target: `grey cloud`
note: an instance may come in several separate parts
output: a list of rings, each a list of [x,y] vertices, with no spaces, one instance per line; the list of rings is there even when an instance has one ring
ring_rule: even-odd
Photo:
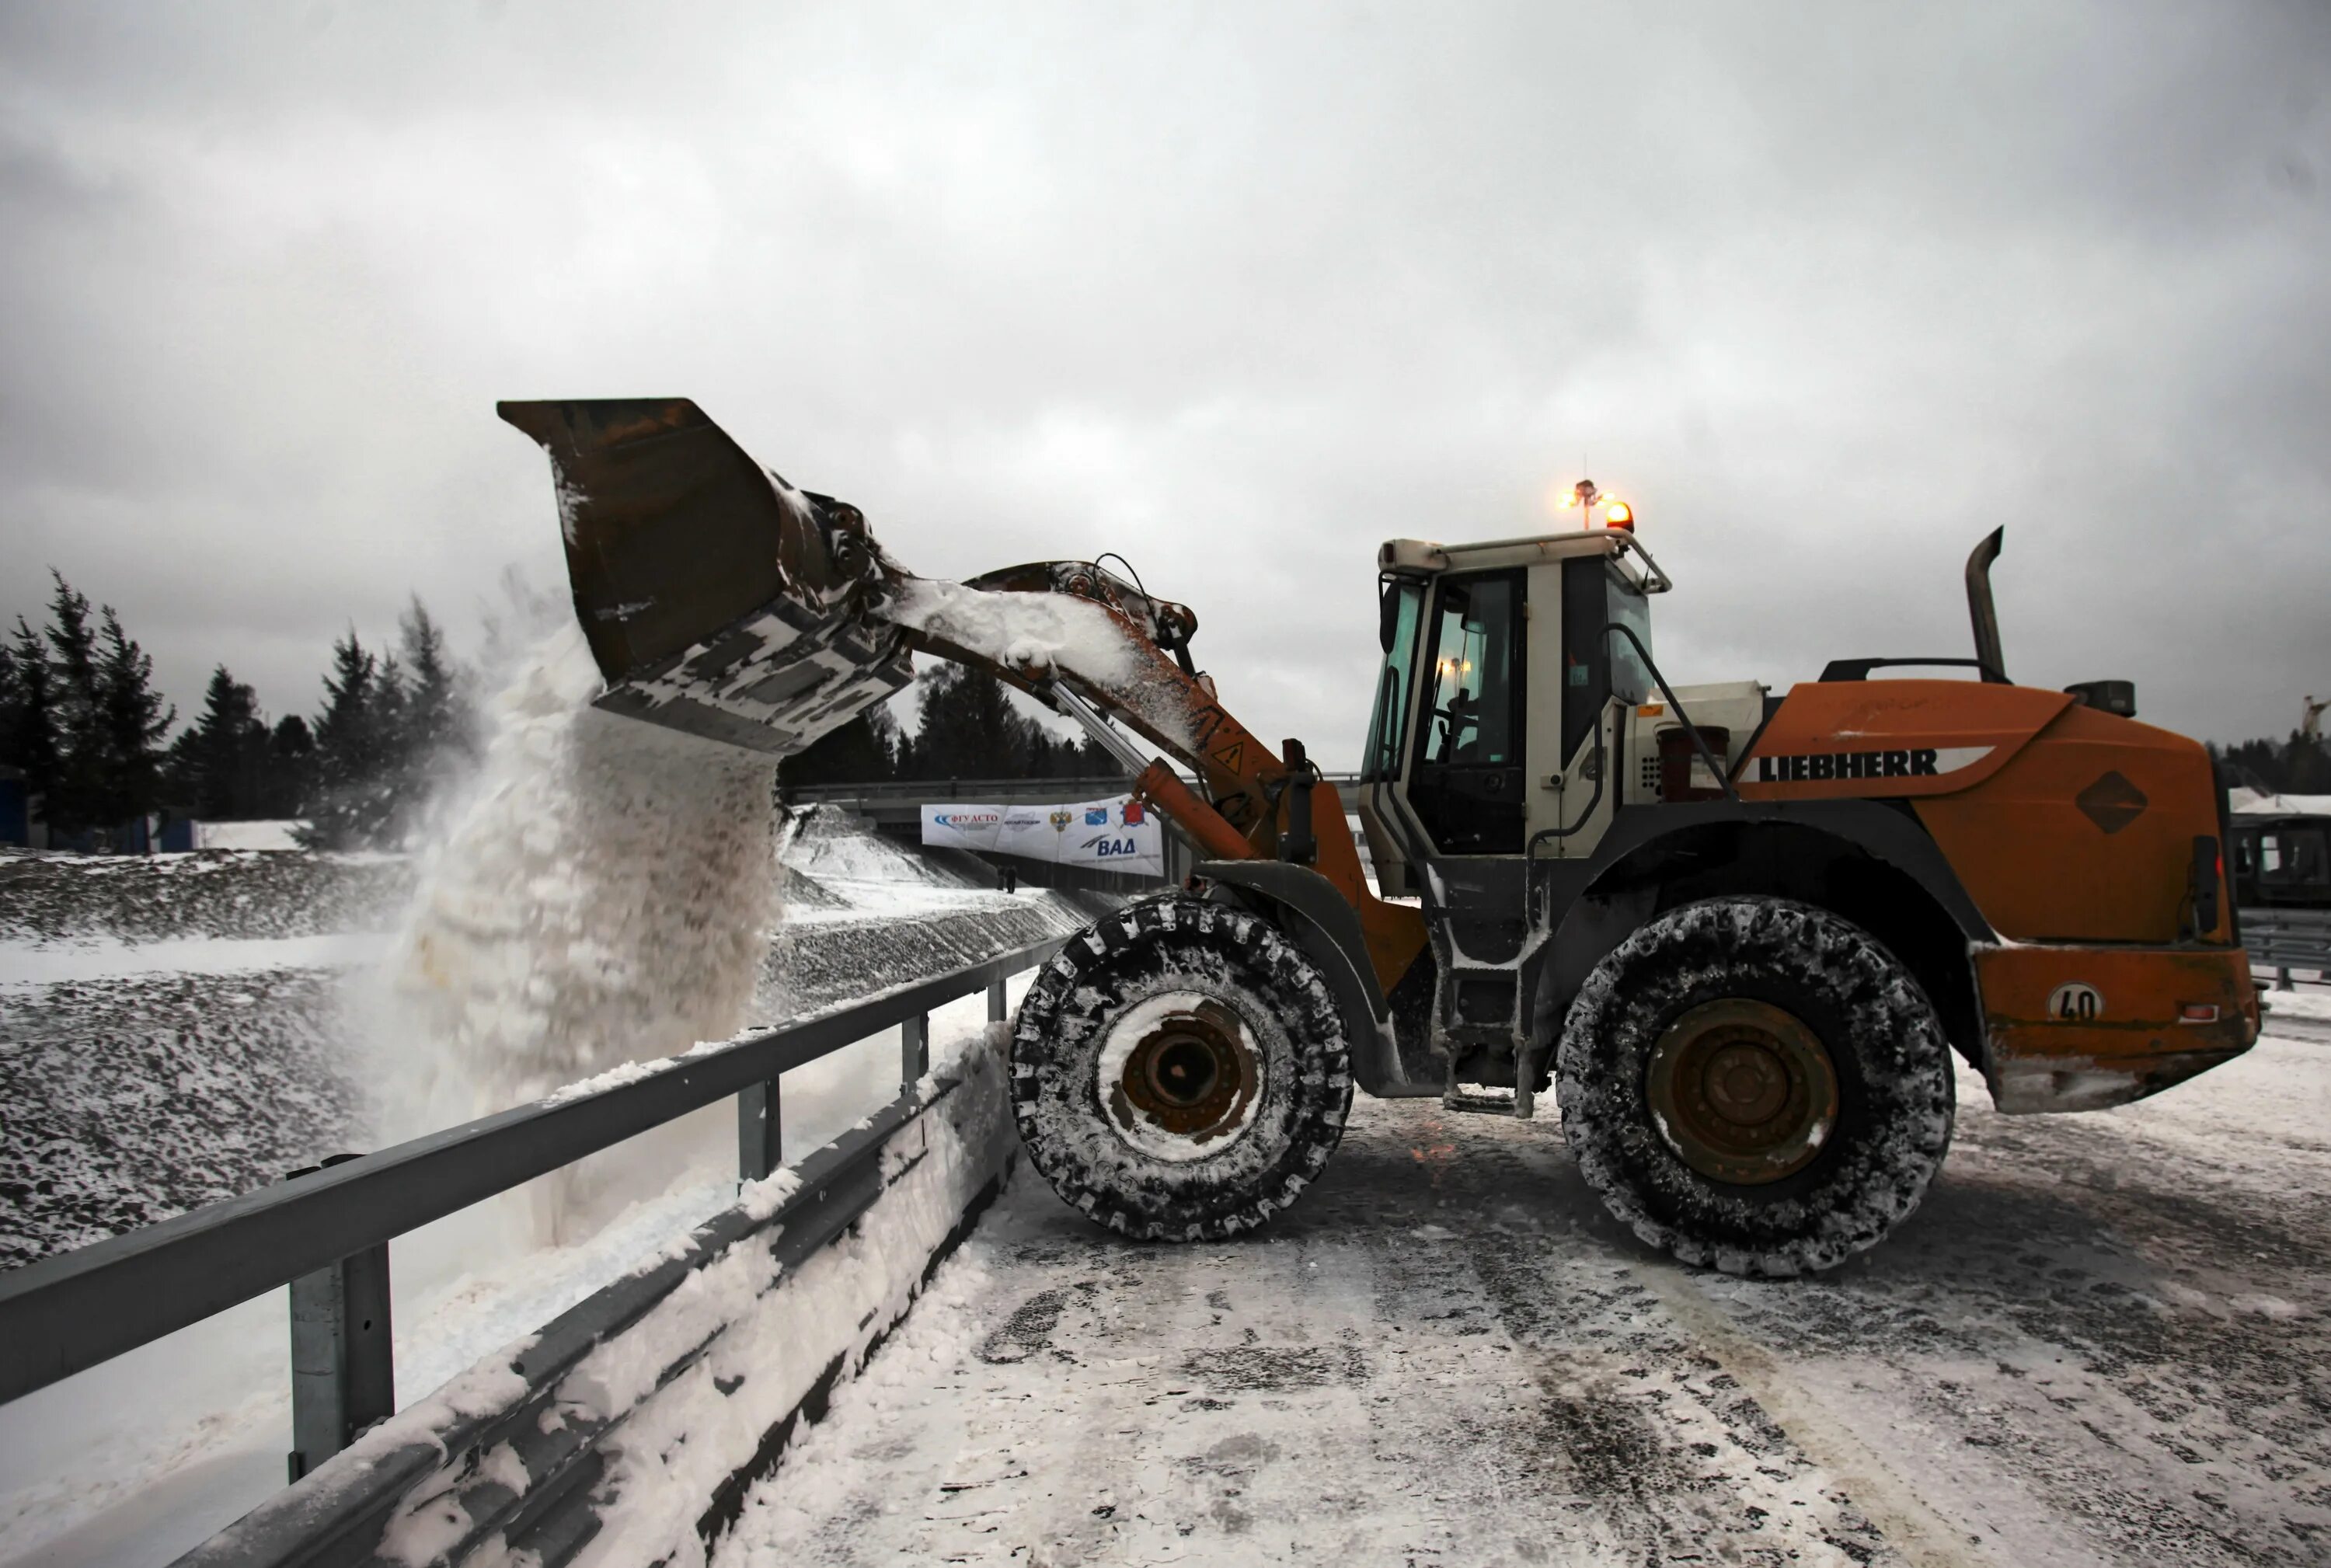
[[[1803,679],[1842,653],[1962,651],[1958,565],[1977,535],[2010,524],[1998,580],[2012,663],[2026,679],[2134,677],[2148,717],[2221,739],[2290,725],[2301,690],[2331,687],[2326,583],[2331,232],[2331,23],[2319,6],[1556,7],[998,7],[642,8],[518,3],[501,6],[14,7],[0,21],[0,522],[18,565],[52,561],[128,615],[186,707],[223,657],[279,709],[310,707],[326,643],[346,622],[384,635],[410,589],[461,620],[508,562],[558,570],[541,459],[490,415],[497,396],[686,393],[792,479],[859,501],[899,557],[936,574],[1114,547],[1202,615],[1200,650],[1248,722],[1340,761],[1356,753],[1374,657],[1373,547],[1388,536],[1497,537],[1556,526],[1544,503],[1579,467],[1634,499],[1680,591],[1661,609],[1660,650],[1679,679]],[[14,570],[0,612],[35,607],[39,573]]]

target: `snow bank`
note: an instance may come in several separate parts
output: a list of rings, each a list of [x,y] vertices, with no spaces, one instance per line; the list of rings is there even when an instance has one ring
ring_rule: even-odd
[[[894,889],[967,889],[975,886],[962,876],[875,831],[868,822],[835,806],[818,804],[794,813],[780,838],[779,859],[787,870],[821,883],[876,884]],[[992,889],[992,882],[977,884],[983,890]]]
[[[934,1259],[948,1247],[971,1204],[1004,1174],[1014,1148],[998,1025],[985,1030],[955,1064],[958,1086],[891,1140],[883,1159],[890,1183],[865,1219],[780,1283],[768,1273],[766,1247],[747,1242],[699,1276],[695,1292],[676,1294],[631,1334],[604,1348],[580,1369],[613,1391],[646,1388],[669,1362],[668,1350],[709,1317],[727,1326],[704,1356],[648,1396],[626,1422],[604,1485],[623,1501],[576,1563],[700,1564],[707,1559],[695,1526],[709,1498],[735,1474],[753,1465],[767,1433],[797,1409],[835,1361],[850,1377],[910,1307]]]
[[[195,822],[195,849],[204,850],[261,851],[297,851],[301,848],[295,833],[308,825],[304,820],[289,820]]]
[[[106,936],[38,946],[11,945],[0,950],[0,986],[69,984],[166,974],[216,976],[283,969],[346,969],[370,963],[385,946],[378,936],[362,932],[272,938],[190,937],[132,943]]]
[[[0,892],[0,946],[85,941],[93,937],[147,943],[199,937],[260,939],[389,930],[411,894],[410,867],[402,856],[299,851],[208,851],[134,857],[5,856],[5,892]]]
[[[2229,792],[2229,805],[2231,812],[2240,814],[2315,814],[2331,815],[2331,795],[2313,794],[2262,794],[2246,787],[2236,787]]]
[[[2278,991],[2263,993],[2261,1002],[2268,1010],[2262,1022],[2264,1032],[2273,1032],[2278,1019],[2296,1019],[2331,1023],[2331,991]]]
[[[399,1495],[376,1555],[384,1562],[419,1564],[450,1557],[511,1560],[530,1543],[498,1534],[548,1467],[566,1463],[562,1431],[597,1449],[606,1468],[589,1491],[560,1498],[525,1526],[566,1537],[576,1506],[603,1510],[576,1563],[704,1563],[699,1523],[733,1478],[758,1476],[773,1462],[771,1439],[818,1390],[854,1373],[912,1304],[936,1259],[952,1247],[972,1206],[997,1189],[1013,1151],[999,1027],[956,1036],[948,1079],[928,1078],[917,1088],[924,1107],[890,1134],[877,1154],[882,1186],[861,1221],[789,1269],[781,1266],[784,1204],[802,1188],[792,1170],[744,1188],[734,1209],[707,1230],[736,1237],[725,1246],[683,1243],[650,1252],[632,1271],[636,1281],[678,1260],[693,1265],[639,1317],[559,1370],[523,1375],[524,1359],[557,1336],[520,1338],[366,1433],[355,1446],[195,1554],[197,1562],[241,1561],[264,1533],[410,1469],[417,1452],[431,1468]]]

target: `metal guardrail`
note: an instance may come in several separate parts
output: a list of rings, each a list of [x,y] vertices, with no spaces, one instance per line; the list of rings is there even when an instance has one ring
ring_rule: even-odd
[[[2292,970],[2310,970],[2320,975],[2331,974],[2331,910],[2271,907],[2243,907],[2239,912],[2240,933],[2254,970],[2273,970],[2277,989],[2290,990]]]
[[[784,1355],[767,1370],[738,1364],[736,1335],[768,1332],[765,1320],[813,1256],[865,1218],[890,1188],[928,1175],[934,1120],[949,1121],[959,1143],[1010,1130],[1001,1063],[985,1060],[984,1086],[941,1078],[903,1096],[793,1167],[799,1184],[775,1207],[746,1201],[697,1227],[682,1249],[612,1283],[456,1383],[460,1396],[396,1415],[180,1559],[175,1568],[348,1568],[410,1558],[412,1523],[424,1517],[428,1560],[450,1568],[521,1562],[562,1568],[608,1523],[609,1511],[637,1504],[608,1483],[611,1451],[620,1454],[642,1411],[708,1378],[732,1412],[751,1411],[746,1437],[709,1429],[690,1435],[715,1474],[692,1520],[664,1517],[661,1532],[694,1530],[705,1557],[739,1516],[751,1487],[774,1470],[804,1421],[821,1417],[834,1387],[851,1370],[857,1337],[871,1327],[868,1349],[889,1331],[890,1322],[825,1323],[786,1336],[789,1348],[826,1358],[804,1386],[785,1382]],[[912,1291],[967,1234],[1001,1191],[1010,1155],[1001,1168],[957,1176],[980,1185],[956,1193],[946,1233],[925,1236],[919,1269],[883,1283]],[[708,1270],[755,1265],[754,1251],[765,1254],[767,1280],[752,1307],[713,1322],[697,1315],[684,1290]],[[669,1335],[657,1345],[658,1376],[610,1404],[600,1354],[633,1335]],[[644,1455],[658,1449],[653,1436],[638,1440]],[[727,1379],[711,1369],[725,1354]]]
[[[572,1090],[369,1155],[356,1157],[0,1275],[0,1403],[14,1400],[280,1287],[293,1287],[295,1475],[335,1451],[387,1410],[366,1407],[394,1386],[388,1354],[386,1242],[399,1236],[725,1098],[738,1098],[740,1175],[757,1180],[778,1168],[779,1075],[893,1026],[901,1027],[901,1088],[909,1090],[928,1070],[928,1012],[985,989],[991,1021],[1004,1017],[1004,980],[1048,958],[1067,938],[1051,938],[912,985],[666,1060],[609,1087]]]

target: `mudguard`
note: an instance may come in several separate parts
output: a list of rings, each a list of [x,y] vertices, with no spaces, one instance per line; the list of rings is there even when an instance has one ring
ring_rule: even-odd
[[[1375,1097],[1387,1098],[1420,1093],[1404,1073],[1394,1041],[1389,1008],[1375,980],[1358,914],[1334,884],[1320,873],[1304,866],[1260,860],[1202,861],[1194,869],[1198,877],[1266,901],[1284,915],[1283,925],[1324,973],[1338,1003],[1351,1041],[1354,1074],[1360,1088]]]
[[[1556,925],[1549,960],[1540,974],[1532,1022],[1544,1039],[1593,968],[1650,914],[1623,907],[1629,867],[1684,836],[1711,827],[1789,827],[1817,832],[1861,851],[1911,879],[1942,909],[1972,946],[2000,941],[1936,844],[1917,822],[1894,807],[1873,801],[1833,800],[1782,803],[1750,800],[1738,803],[1717,801],[1623,809],[1617,813]]]

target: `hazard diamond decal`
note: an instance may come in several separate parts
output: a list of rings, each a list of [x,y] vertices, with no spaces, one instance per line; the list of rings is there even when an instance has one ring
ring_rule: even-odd
[[[2126,826],[2145,810],[2150,802],[2138,787],[2117,771],[2109,771],[2077,795],[2074,804],[2106,834],[2112,835]]]

